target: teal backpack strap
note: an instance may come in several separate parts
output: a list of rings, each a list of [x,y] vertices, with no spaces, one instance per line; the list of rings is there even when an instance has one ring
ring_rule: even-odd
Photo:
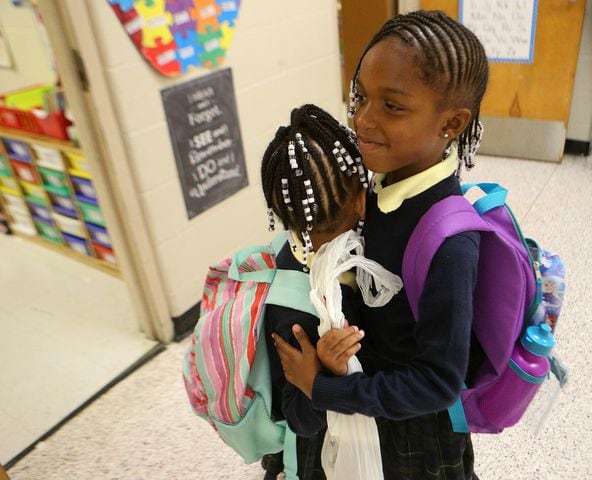
[[[286,422],[285,431],[285,437],[284,444],[283,457],[285,480],[298,480],[297,457],[296,451],[297,453],[296,435],[289,427]]]
[[[469,428],[464,409],[462,403],[462,399],[460,394],[459,396],[453,405],[448,408],[448,411],[453,431],[457,433],[469,433]],[[463,383],[463,391],[467,388]]]
[[[270,245],[273,252],[277,255],[279,254],[282,248],[286,242],[287,240],[287,236],[286,238],[287,233],[286,231],[282,231],[273,239]]]
[[[300,271],[286,270],[278,269],[275,274],[275,278],[270,287],[266,300],[266,304],[272,304],[286,307],[305,312],[318,317],[318,314],[310,299],[310,282],[309,275]]]
[[[316,310],[310,300],[310,279],[309,275],[301,271],[277,269],[267,296],[266,303],[287,307],[306,312],[318,317]],[[286,232],[284,231],[277,235],[272,241],[270,246],[273,251],[277,255],[286,243]]]
[[[310,282],[309,275],[300,271],[277,269],[266,299],[266,304],[272,304],[300,310],[318,317],[317,312],[310,300]],[[298,480],[297,451],[296,435],[285,422],[285,430],[283,454],[284,474],[286,480]],[[277,255],[286,241],[285,232],[282,232],[274,238],[271,244],[271,248]]]
[[[505,204],[506,199],[508,192],[508,190],[496,183],[467,183],[461,185],[463,195],[471,188],[475,186],[480,188],[486,195],[474,202],[473,206],[475,209],[481,216],[491,209],[499,207]]]

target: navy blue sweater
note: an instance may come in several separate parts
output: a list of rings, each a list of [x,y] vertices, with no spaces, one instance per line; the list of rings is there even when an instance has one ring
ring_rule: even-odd
[[[476,231],[457,235],[446,240],[433,259],[419,304],[419,317],[417,322],[413,317],[404,288],[386,305],[380,308],[364,307],[360,324],[366,333],[362,349],[358,355],[365,372],[337,378],[325,372],[318,373],[313,386],[312,404],[315,409],[336,411],[342,413],[361,413],[369,416],[400,420],[443,410],[450,406],[458,397],[467,373],[471,336],[473,309],[473,292],[476,281],[480,237]],[[368,193],[365,230],[365,256],[376,261],[397,275],[401,275],[403,254],[410,236],[422,215],[436,202],[448,196],[461,194],[458,180],[451,176],[418,195],[404,201],[398,209],[385,214],[378,209],[376,193]]]
[[[318,332],[319,318],[308,313],[276,305],[267,305],[265,313],[265,330],[272,382],[272,417],[276,420],[285,418],[293,431],[302,436],[309,436],[318,432],[326,427],[326,415],[324,411],[313,408],[311,401],[298,388],[286,381],[278,354],[271,337],[273,332],[279,335],[294,346],[300,348],[291,330],[294,324],[301,324],[314,346],[319,338]],[[361,299],[353,290],[346,285],[342,285],[342,310],[351,325],[357,324]],[[302,265],[294,258],[287,243],[279,253],[276,260],[278,268],[290,270],[302,270]]]

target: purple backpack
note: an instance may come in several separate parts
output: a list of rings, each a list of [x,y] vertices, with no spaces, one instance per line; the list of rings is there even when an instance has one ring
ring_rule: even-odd
[[[411,308],[416,319],[419,301],[433,256],[446,238],[467,231],[479,231],[481,236],[477,283],[475,289],[473,331],[487,358],[479,368],[471,385],[461,392],[461,398],[449,410],[454,431],[464,432],[497,433],[517,422],[523,415],[529,401],[517,397],[519,388],[507,391],[507,410],[496,412],[496,423],[489,421],[485,416],[488,392],[495,390],[501,376],[507,371],[515,345],[525,328],[532,324],[549,323],[554,327],[559,311],[564,289],[564,269],[559,257],[540,249],[534,241],[524,238],[512,213],[505,203],[507,190],[496,184],[463,184],[463,193],[476,186],[484,196],[472,204],[463,196],[450,196],[433,205],[421,219],[410,238],[403,260],[402,275]],[[554,278],[557,284],[557,301],[552,309],[546,304],[543,289],[545,277],[541,277],[541,265],[549,264],[549,258],[554,264]],[[517,377],[515,381],[525,381]]]

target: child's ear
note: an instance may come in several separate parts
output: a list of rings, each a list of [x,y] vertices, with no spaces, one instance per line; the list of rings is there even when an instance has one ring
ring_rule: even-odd
[[[456,108],[448,111],[447,119],[441,134],[447,134],[446,138],[450,140],[458,138],[468,125],[472,116],[471,110],[467,108]]]

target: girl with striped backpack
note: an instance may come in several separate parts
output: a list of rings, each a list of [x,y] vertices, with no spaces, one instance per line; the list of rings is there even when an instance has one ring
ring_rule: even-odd
[[[326,421],[325,415],[311,408],[310,400],[286,380],[270,335],[277,334],[296,345],[291,325],[300,324],[315,344],[318,340],[318,315],[310,300],[308,271],[315,250],[342,233],[363,226],[366,189],[368,185],[367,173],[361,161],[353,131],[315,105],[305,105],[292,111],[291,125],[279,128],[264,155],[261,170],[262,185],[268,209],[269,229],[274,230],[277,216],[288,235],[282,233],[268,246],[248,247],[211,267],[204,286],[200,315],[184,364],[185,385],[193,411],[213,425],[223,440],[249,464],[264,457],[268,472],[266,478],[273,478],[283,470],[287,479],[299,478],[303,480],[324,477],[320,464],[320,452]],[[354,325],[339,331],[344,341],[336,363],[340,368],[358,349],[362,334]],[[355,322],[358,298],[351,278],[346,278],[342,286],[343,310],[349,322]],[[301,425],[313,423],[315,428],[303,430]]]

